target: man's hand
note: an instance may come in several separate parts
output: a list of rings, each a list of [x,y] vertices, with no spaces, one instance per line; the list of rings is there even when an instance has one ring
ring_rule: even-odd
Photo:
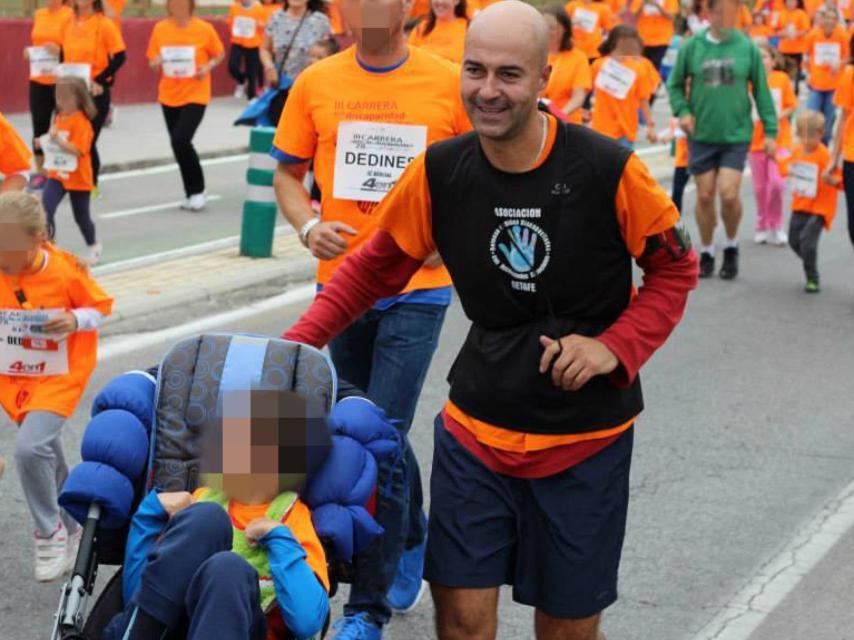
[[[695,121],[694,116],[690,114],[686,114],[679,118],[679,122],[680,128],[684,131],[686,135],[690,136],[694,135],[695,129]]]
[[[764,153],[770,158],[774,158],[776,153],[777,149],[776,141],[772,138],[767,138],[767,136],[764,140],[763,149]]]
[[[654,125],[649,125],[647,128],[647,138],[650,143],[655,143],[659,140]]]
[[[251,545],[255,545],[273,529],[279,526],[284,526],[281,522],[264,517],[260,517],[251,521],[246,527],[244,532],[247,540]]]
[[[78,327],[77,317],[71,312],[65,312],[48,321],[43,326],[43,331],[48,334],[54,334],[57,340],[63,340],[76,331]]]
[[[338,221],[320,222],[310,230],[307,237],[308,248],[315,257],[321,260],[332,260],[345,253],[347,249],[347,241],[339,234],[343,233],[355,236],[358,232],[348,225]]]
[[[92,97],[98,97],[104,93],[104,89],[102,85],[94,81],[91,84],[91,89],[90,89]]]
[[[157,494],[160,503],[170,519],[182,510],[188,507],[192,504],[192,498],[190,493],[185,491],[179,492],[164,492]]]
[[[279,83],[279,79],[277,71],[273,65],[264,69],[264,73],[265,79],[267,83],[270,87],[277,87]]]
[[[560,338],[560,343],[546,336],[540,336],[540,342],[544,349],[539,368],[540,373],[545,374],[551,365],[551,376],[554,384],[566,391],[578,391],[594,376],[611,374],[619,364],[617,357],[601,342],[595,339],[573,334]]]

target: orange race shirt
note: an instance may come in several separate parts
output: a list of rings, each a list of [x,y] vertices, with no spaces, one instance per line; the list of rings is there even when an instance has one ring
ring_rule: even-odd
[[[0,113],[0,174],[7,177],[13,175],[28,172],[31,166],[32,154],[29,148],[8,120]]]
[[[121,20],[122,14],[127,3],[127,0],[105,0],[105,3],[109,8],[113,14],[111,19],[116,26],[121,30]]]
[[[834,104],[848,113],[844,123],[839,126],[844,126],[842,142],[842,147],[843,159],[848,162],[854,162],[854,66],[847,65],[840,76],[834,97]]]
[[[646,238],[670,229],[679,221],[679,215],[669,198],[659,187],[641,160],[633,153],[625,166],[615,197],[616,209],[620,231],[628,251],[636,258],[642,255],[646,247]],[[436,249],[432,234],[431,200],[423,153],[411,163],[389,198],[383,201],[378,209],[379,227],[390,234],[401,249],[416,260],[422,260]],[[636,418],[614,428],[581,434],[553,435],[536,434],[519,431],[504,429],[470,417],[452,402],[448,401],[444,410],[480,442],[494,448],[519,453],[528,453],[581,442],[611,437],[628,429]],[[556,136],[557,127],[555,118],[548,115],[549,127],[547,143],[534,168],[542,164],[551,152]]]
[[[97,13],[82,20],[72,20],[65,32],[63,43],[64,62],[71,63],[85,63],[91,65],[91,79],[95,79],[109,65],[109,58],[125,50],[126,46],[119,30],[111,20],[102,14]]]
[[[644,60],[640,58],[630,57],[617,58],[610,56],[595,61],[592,67],[592,73],[594,88],[594,102],[591,120],[591,128],[603,134],[615,138],[625,137],[632,142],[636,139],[639,121],[638,110],[641,102],[649,99],[656,85]],[[606,74],[600,77],[604,67]]]
[[[573,0],[564,6],[572,22],[573,44],[586,54],[589,60],[600,57],[598,49],[604,39],[604,35],[615,25],[616,19],[608,4],[600,1]]]
[[[775,33],[774,29],[769,25],[754,25],[749,28],[748,33],[751,39],[767,39],[773,37]]]
[[[781,53],[788,54],[803,54],[806,50],[806,36],[791,37],[787,36],[790,32],[799,33],[807,32],[810,27],[810,20],[808,15],[803,9],[796,9],[792,11],[785,9],[779,12],[777,28],[780,39],[778,48]]]
[[[739,12],[737,17],[736,26],[737,29],[742,30],[748,29],[753,23],[753,18],[751,12],[747,6],[742,4],[739,9]]]
[[[582,89],[586,92],[590,91],[592,87],[591,71],[587,56],[577,48],[572,49],[554,54],[549,54],[548,61],[552,68],[548,84],[542,96],[549,100],[555,108],[563,111],[575,89]],[[567,121],[577,124],[582,124],[582,108],[579,108],[567,115]]]
[[[447,21],[436,20],[434,29],[425,35],[424,31],[427,25],[426,20],[421,22],[410,34],[408,40],[411,45],[420,47],[455,63],[461,63],[462,59],[466,32],[468,25],[468,19],[460,17]]]
[[[679,0],[651,0],[650,4],[642,0],[633,0],[629,10],[633,13],[640,11],[637,18],[636,26],[645,46],[658,46],[669,45],[674,35],[674,26],[672,17],[668,18],[661,13],[652,5],[656,5],[674,16],[679,12]]]
[[[826,36],[823,29],[819,27],[812,29],[806,38],[806,53],[808,57],[809,84],[812,89],[820,91],[830,91],[835,89],[843,68],[849,57],[849,37],[843,27],[837,26],[830,36]]]
[[[33,46],[43,46],[47,44],[53,44],[61,48],[64,38],[65,30],[74,18],[73,10],[69,7],[63,5],[56,9],[44,8],[34,11],[33,26],[31,33],[31,41]],[[30,76],[30,80],[42,84],[49,85],[55,83],[55,76],[51,75]]]
[[[161,77],[158,87],[158,101],[163,105],[174,107],[190,104],[209,104],[211,97],[211,74],[207,73],[200,81],[193,74],[201,67],[224,52],[224,47],[214,27],[210,23],[193,16],[185,27],[181,27],[171,17],[155,23],[148,45],[147,56],[150,61],[159,56],[163,61],[160,68]],[[167,61],[172,56],[172,62]]]
[[[830,230],[836,213],[839,188],[825,182],[821,176],[831,162],[830,153],[826,146],[820,143],[814,151],[808,152],[801,144],[797,145],[790,157],[780,164],[784,174],[788,176],[793,191],[791,207],[792,211],[806,212],[823,217],[825,229]],[[836,175],[841,178],[841,173],[837,170]]]
[[[66,190],[92,191],[93,187],[93,172],[91,158],[91,147],[94,136],[93,128],[90,121],[82,111],[77,111],[69,115],[56,114],[53,125],[61,132],[66,132],[67,136],[66,140],[82,153],[77,157],[77,169],[70,173],[59,173],[55,171],[49,171],[48,177],[60,181]]]
[[[321,218],[326,221],[342,221],[358,230],[357,236],[346,236],[349,254],[354,252],[375,232],[377,220],[373,214],[377,200],[391,187],[390,169],[374,171],[382,176],[366,188],[378,187],[373,200],[359,199],[358,188],[372,171],[369,165],[379,157],[391,158],[398,171],[409,161],[409,150],[400,157],[364,152],[357,143],[359,136],[364,140],[373,133],[407,141],[407,149],[419,151],[427,145],[465,132],[471,128],[460,98],[459,71],[454,65],[416,47],[411,48],[407,60],[390,70],[368,70],[357,61],[355,46],[308,67],[300,74],[291,90],[273,142],[275,156],[284,161],[314,160],[315,177],[322,192]],[[413,277],[403,291],[450,286],[450,278],[444,267],[433,269],[423,267]],[[318,283],[325,284],[343,260],[343,256],[335,260],[318,262]]]
[[[43,248],[44,264],[37,273],[18,276],[10,276],[0,272],[0,309],[60,309],[93,308],[106,316],[111,312],[112,298],[105,293],[84,267],[79,264],[74,256],[46,242]],[[0,375],[0,402],[12,421],[19,423],[29,411],[50,411],[68,418],[76,408],[96,363],[97,351],[97,331],[83,331],[73,333],[68,339],[69,374],[55,376],[31,377]],[[19,301],[15,291],[22,291],[26,301],[23,306]]]
[[[413,18],[425,17],[429,14],[430,8],[430,0],[414,0],[410,12],[410,17]]]
[[[230,43],[247,48],[259,48],[263,39],[263,28],[267,18],[267,14],[260,3],[254,0],[247,7],[239,0],[231,4],[227,18],[227,22],[230,34]]]
[[[768,75],[768,85],[778,116],[778,131],[776,143],[779,148],[788,150],[792,149],[792,130],[790,117],[782,118],[778,115],[783,111],[798,107],[798,103],[790,77],[784,72],[775,70]],[[754,109],[754,121],[753,134],[750,148],[751,152],[763,151],[764,145],[764,127],[758,115]]]

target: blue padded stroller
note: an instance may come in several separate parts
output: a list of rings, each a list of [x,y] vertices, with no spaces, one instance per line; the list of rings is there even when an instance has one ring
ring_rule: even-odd
[[[322,459],[314,460],[300,496],[311,511],[313,524],[327,554],[332,596],[339,582],[351,582],[356,555],[383,533],[366,508],[376,492],[377,460],[400,460],[400,440],[392,421],[357,390],[338,380],[330,359],[313,347],[283,340],[256,336],[225,334],[205,334],[183,340],[170,349],[156,369],[126,373],[114,379],[96,396],[81,446],[82,463],[73,469],[60,496],[60,504],[84,527],[77,559],[62,593],[51,636],[52,640],[99,640],[107,623],[124,608],[120,568],[89,609],[99,565],[122,565],[129,523],[141,499],[152,489],[193,492],[199,484],[198,442],[208,416],[216,413],[219,396],[226,390],[266,389],[295,391],[326,420],[311,421],[313,428],[329,429],[332,445],[323,449]]]

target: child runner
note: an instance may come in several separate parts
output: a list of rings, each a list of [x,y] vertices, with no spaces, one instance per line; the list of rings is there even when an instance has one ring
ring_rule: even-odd
[[[810,19],[804,8],[804,0],[785,0],[785,8],[780,12],[776,28],[780,38],[778,48],[779,52],[783,54],[793,67],[792,71],[795,91],[796,95],[799,95],[802,60],[806,49],[806,36],[810,28]]]
[[[227,19],[230,36],[231,47],[228,64],[229,72],[237,83],[233,97],[252,99],[256,97],[256,89],[260,73],[260,65],[259,48],[262,42],[264,29],[267,17],[262,5],[256,0],[235,0],[230,7]]]
[[[806,40],[807,69],[809,73],[809,87],[810,91],[807,102],[807,108],[821,112],[825,118],[825,135],[822,141],[826,146],[830,142],[836,115],[836,108],[833,102],[834,90],[841,74],[844,62],[849,56],[849,39],[843,27],[839,23],[836,10],[820,9],[817,14],[817,26],[810,31]]]
[[[679,119],[674,117],[670,121],[669,128],[659,133],[659,142],[672,143],[672,154],[674,158],[674,171],[672,181],[672,187],[671,198],[681,214],[684,191],[690,179],[690,175],[687,170],[688,164],[688,150],[687,137],[679,125]]]
[[[97,111],[82,79],[73,77],[59,77],[56,86],[56,97],[58,113],[48,134],[40,139],[40,145],[45,152],[45,166],[48,170],[48,180],[43,191],[42,200],[47,214],[49,239],[53,240],[56,228],[55,221],[56,209],[67,192],[70,197],[73,215],[88,247],[88,261],[94,265],[100,260],[102,248],[96,239],[95,227],[90,214],[90,198],[93,187],[92,159],[90,151],[93,139],[93,128],[91,122]]]
[[[755,14],[752,24],[748,30],[748,35],[758,44],[770,42],[770,39],[775,36],[775,31],[770,22],[770,15],[768,11],[763,10]]]
[[[753,116],[754,122],[753,135],[748,155],[753,179],[753,186],[757,207],[757,216],[754,241],[759,244],[770,242],[779,246],[784,246],[788,240],[783,229],[783,198],[785,183],[780,173],[777,158],[783,157],[791,151],[792,139],[790,119],[798,105],[791,80],[785,70],[785,61],[779,53],[768,44],[762,44],[759,49],[766,72],[770,91],[778,118],[777,148],[774,158],[764,152],[764,127],[755,109]]]
[[[613,28],[617,21],[609,5],[599,0],[572,0],[564,6],[572,22],[573,39],[576,46],[587,55],[588,59],[591,63],[601,55],[599,49],[607,33]]]
[[[594,63],[592,69],[594,96],[591,125],[594,130],[614,138],[624,146],[633,148],[638,129],[638,111],[642,113],[647,129],[647,138],[651,143],[657,140],[656,132],[650,111],[649,100],[655,87],[647,60],[635,55],[642,44],[636,29],[627,25],[618,25],[610,33],[600,49],[602,57]]]
[[[854,69],[854,60],[849,60],[838,81],[834,98],[834,105],[841,109],[840,122],[836,128],[832,148],[832,163],[826,172],[829,177],[836,168],[842,168],[847,210],[849,239],[854,246],[854,114]],[[854,44],[854,35],[852,39],[850,44]],[[854,49],[849,45],[849,50]]]
[[[819,275],[817,267],[817,248],[822,229],[830,230],[836,211],[838,187],[841,181],[839,172],[826,173],[831,164],[831,156],[827,148],[821,141],[824,134],[824,117],[820,112],[808,110],[797,116],[796,124],[799,143],[784,165],[788,172],[793,192],[791,217],[789,231],[789,245],[802,260],[806,279],[805,292],[817,294],[820,290]]]
[[[66,420],[74,412],[96,363],[98,325],[102,317],[110,313],[113,302],[74,257],[47,242],[47,220],[43,207],[31,195],[20,193],[0,193],[0,310],[51,310],[53,317],[38,328],[31,324],[20,327],[28,332],[34,328],[48,350],[67,350],[67,373],[20,375],[20,370],[0,372],[0,401],[9,418],[19,426],[15,452],[15,460],[23,491],[35,524],[35,576],[38,581],[53,580],[69,569],[74,560],[79,536],[79,526],[58,506],[57,495],[64,483],[68,472],[62,448],[61,431]]]
[[[592,87],[591,73],[587,56],[578,48],[573,45],[572,24],[563,7],[559,4],[543,8],[542,13],[550,28],[549,54],[548,61],[552,68],[548,83],[542,97],[549,100],[551,109],[566,121],[582,125],[583,117],[582,107],[588,94]]]

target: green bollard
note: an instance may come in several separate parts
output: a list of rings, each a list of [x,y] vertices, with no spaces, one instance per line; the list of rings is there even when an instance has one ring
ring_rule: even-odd
[[[248,194],[243,206],[240,245],[240,255],[250,257],[271,257],[275,226],[278,214],[278,209],[273,188],[273,177],[277,161],[269,155],[276,128],[266,127],[255,127],[250,132],[250,160],[247,172]]]

